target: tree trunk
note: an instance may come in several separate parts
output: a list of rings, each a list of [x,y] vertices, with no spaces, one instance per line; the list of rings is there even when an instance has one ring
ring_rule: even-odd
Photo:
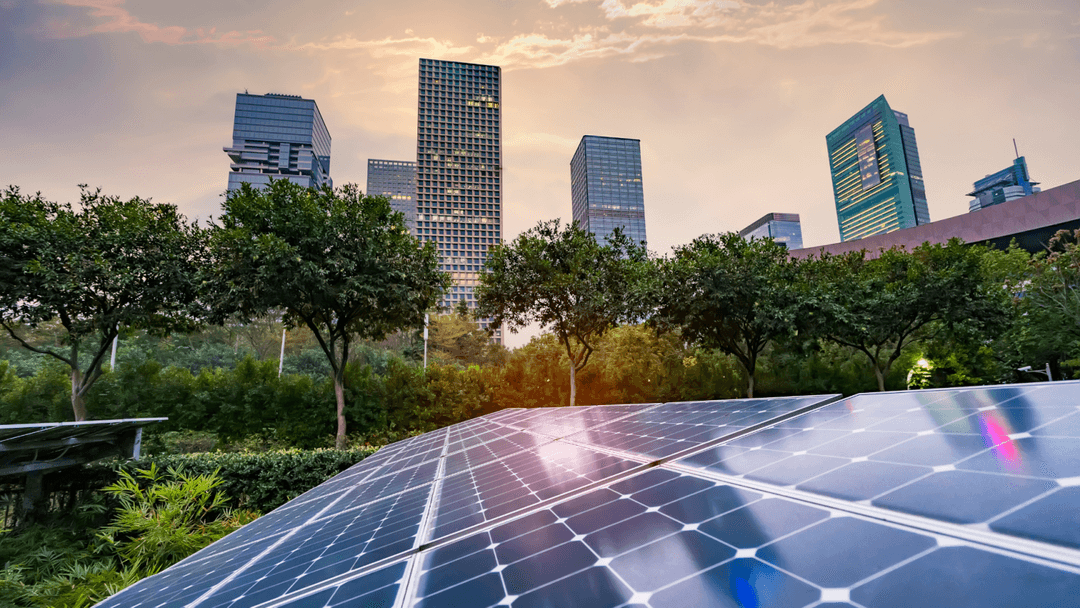
[[[575,406],[576,396],[576,390],[575,365],[571,360],[570,373],[570,403],[569,403],[571,407]]]
[[[875,373],[878,385],[878,390],[884,392],[885,390],[885,377],[883,372],[875,363],[873,366]]]
[[[755,379],[753,373],[748,373],[748,385],[747,398],[753,398],[754,387]]]
[[[339,374],[333,374],[337,409],[337,430],[335,443],[335,447],[340,450],[346,449],[346,421],[344,415],[344,406],[343,373]]]
[[[71,398],[75,421],[83,421],[87,419],[87,414],[84,395],[82,391],[83,376],[79,369],[73,367],[71,375]]]

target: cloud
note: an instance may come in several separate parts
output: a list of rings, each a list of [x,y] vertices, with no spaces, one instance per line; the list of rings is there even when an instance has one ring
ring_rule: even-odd
[[[948,32],[914,32],[891,29],[884,13],[873,10],[880,0],[808,0],[796,5],[752,4],[744,0],[541,0],[554,10],[566,4],[593,4],[600,23],[577,23],[573,34],[539,31],[539,24],[523,32],[520,26],[494,36],[474,32],[468,42],[419,36],[407,31],[405,36],[367,40],[348,34],[314,41],[277,45],[272,37],[259,31],[232,31],[220,33],[215,29],[194,29],[145,23],[128,11],[123,0],[55,0],[66,5],[85,9],[96,22],[91,27],[53,21],[47,30],[50,36],[61,38],[102,34],[136,32],[144,41],[171,44],[214,44],[222,47],[249,44],[295,52],[322,53],[361,51],[374,58],[408,58],[411,62],[420,56],[465,59],[501,65],[507,70],[552,68],[580,61],[617,57],[633,62],[651,61],[672,54],[674,46],[681,43],[727,44],[756,44],[782,49],[857,44],[900,48],[927,44],[956,35]]]
[[[641,23],[646,26],[667,28],[672,27],[709,26],[718,23],[722,13],[730,9],[742,8],[743,3],[733,0],[667,0],[638,2],[629,6],[622,0],[603,0],[600,7],[604,12],[606,17],[610,20],[628,17],[646,17]]]
[[[443,41],[428,37],[424,38],[412,36],[405,38],[396,38],[388,37],[378,40],[362,40],[349,35],[336,37],[324,42],[313,42],[285,47],[295,50],[308,51],[326,51],[365,50],[375,57],[383,57],[401,55],[412,57],[427,56],[457,56],[467,54],[474,49],[470,46],[459,46],[450,41]]]
[[[125,0],[56,0],[57,4],[87,9],[91,17],[99,20],[96,24],[88,27],[80,24],[54,20],[45,25],[45,34],[52,38],[74,38],[96,34],[137,33],[144,42],[174,45],[201,44],[211,44],[224,47],[231,47],[247,44],[265,46],[273,43],[273,38],[259,31],[231,31],[220,33],[214,28],[199,28],[193,30],[178,26],[162,26],[141,21],[124,7]]]

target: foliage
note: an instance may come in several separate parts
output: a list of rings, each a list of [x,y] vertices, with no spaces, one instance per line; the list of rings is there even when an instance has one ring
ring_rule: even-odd
[[[152,467],[165,470],[174,469],[184,471],[188,474],[205,476],[215,473],[220,482],[220,490],[227,498],[224,506],[234,509],[243,509],[261,512],[269,512],[310,488],[349,468],[377,450],[368,445],[346,450],[325,449],[305,450],[293,449],[263,452],[219,452],[179,455],[159,455],[113,465],[118,474],[135,475],[137,470]]]
[[[71,404],[76,421],[88,418],[85,395],[102,373],[101,363],[120,327],[140,328],[159,333],[192,328],[199,310],[191,305],[195,300],[195,271],[202,261],[202,232],[193,224],[188,224],[173,205],[155,204],[137,197],[127,201],[83,189],[79,209],[46,201],[39,196],[24,196],[13,186],[0,197],[0,267],[4,268],[0,281],[0,324],[15,341],[28,350],[52,357],[71,368]],[[63,328],[59,343],[33,343],[26,340],[26,326],[32,327],[56,319]],[[79,357],[84,348],[91,356],[88,363]]]
[[[280,308],[286,327],[305,326],[312,332],[331,366],[337,404],[337,446],[343,447],[346,439],[345,370],[351,341],[357,337],[379,340],[398,328],[421,325],[424,312],[433,306],[448,283],[448,276],[437,270],[437,252],[431,242],[420,248],[415,238],[409,235],[402,216],[392,210],[386,198],[365,196],[352,184],[340,189],[305,189],[286,180],[273,181],[264,191],[246,186],[230,193],[224,204],[221,225],[211,228],[212,266],[205,276],[207,289],[204,294],[216,320],[223,322],[236,313],[247,319]]]
[[[175,563],[253,519],[257,515],[248,511],[235,512],[223,507],[227,499],[217,490],[222,481],[214,474],[191,475],[172,468],[164,475],[154,465],[132,473],[120,471],[118,480],[103,490],[118,502],[111,523],[98,530],[88,523],[104,508],[98,504],[87,502],[67,525],[33,525],[22,530],[0,532],[0,563],[5,564],[0,579],[0,601],[4,605],[85,608],[137,581]]]
[[[965,246],[955,239],[944,245],[923,244],[909,253],[894,249],[881,251],[876,257],[870,257],[865,250],[840,256],[824,255],[805,264],[802,307],[799,317],[805,334],[846,346],[866,356],[876,377],[879,390],[885,390],[885,380],[893,365],[911,344],[936,337],[943,332],[970,341],[990,336],[1001,330],[1007,318],[1006,301],[999,286],[991,285],[984,273],[981,248]]]
[[[509,245],[496,245],[490,253],[478,291],[478,316],[492,318],[492,325],[499,326],[505,321],[512,332],[534,322],[552,331],[563,345],[570,363],[570,406],[575,404],[576,389],[575,374],[586,366],[595,348],[595,341],[614,325],[633,320],[640,311],[634,310],[635,290],[646,256],[645,248],[632,242],[617,229],[603,246],[593,236],[575,223],[562,229],[558,220],[541,223],[516,237]]]
[[[759,356],[771,342],[795,332],[796,291],[793,287],[797,271],[796,263],[788,257],[786,248],[771,239],[744,239],[736,233],[700,236],[686,246],[676,247],[673,258],[661,260],[658,267],[657,311],[651,322],[660,329],[678,328],[684,338],[706,348],[716,348],[735,357],[742,365],[747,377],[747,397],[753,397],[755,373]]]
[[[501,345],[493,343],[488,332],[479,328],[475,319],[469,314],[468,309],[456,311],[452,314],[432,316],[429,325],[429,358],[433,361],[464,366],[475,365],[500,365],[505,362],[508,350]]]
[[[116,552],[128,568],[146,576],[156,573],[190,555],[254,519],[258,515],[248,512],[233,512],[225,508],[227,497],[218,490],[223,481],[215,474],[189,474],[178,468],[170,467],[165,476],[153,463],[149,468],[137,470],[134,475],[124,470],[119,470],[120,480],[104,488],[105,492],[119,500],[120,506],[112,523],[101,530],[101,536]]]

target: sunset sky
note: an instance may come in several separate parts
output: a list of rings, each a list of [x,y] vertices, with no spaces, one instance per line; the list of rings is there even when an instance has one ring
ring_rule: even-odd
[[[965,213],[972,182],[1012,163],[1014,136],[1034,178],[1045,189],[1080,179],[1080,5],[1077,0],[971,1],[915,0],[825,0],[800,2],[744,0],[499,0],[298,1],[0,0],[0,181],[56,200],[76,201],[80,182],[126,197],[138,195],[176,204],[191,218],[215,215],[226,181],[235,93],[292,93],[317,100],[333,139],[331,173],[336,184],[365,183],[367,158],[415,160],[417,69],[419,57],[500,65],[503,69],[504,219],[507,238],[547,218],[570,218],[569,161],[582,134],[640,138],[649,247],[660,254],[703,233],[738,230],[769,211],[800,213],[807,246],[836,242],[838,234],[824,135],[882,93],[894,109],[907,113],[917,135],[932,220]]]

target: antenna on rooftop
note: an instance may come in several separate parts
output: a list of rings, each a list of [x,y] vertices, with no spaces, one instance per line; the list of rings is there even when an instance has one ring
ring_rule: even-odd
[[[1014,138],[1013,137],[1014,151],[1016,154],[1016,158],[1019,158],[1018,147],[1017,149],[1016,139]]]

